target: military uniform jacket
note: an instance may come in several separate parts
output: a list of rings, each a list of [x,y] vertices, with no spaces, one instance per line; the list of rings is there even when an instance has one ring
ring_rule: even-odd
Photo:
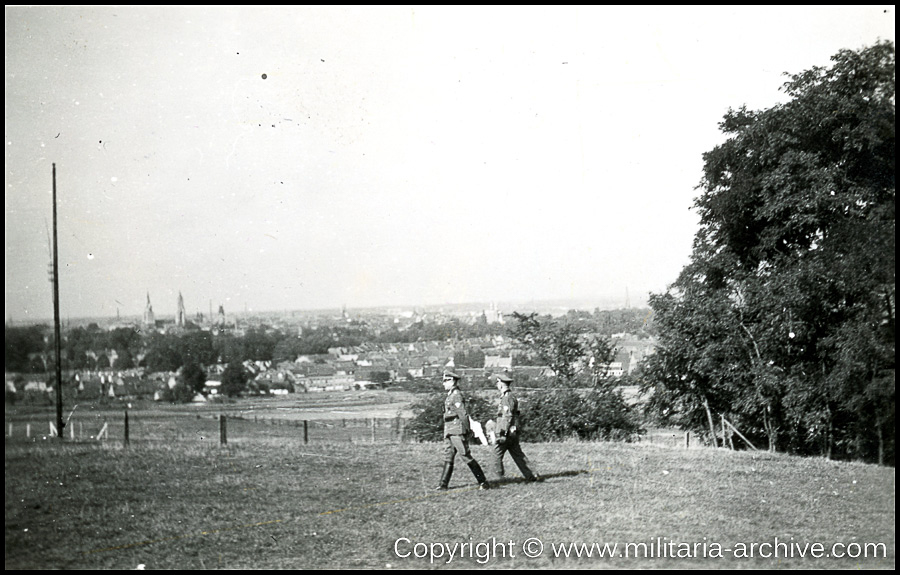
[[[498,436],[513,435],[517,434],[517,422],[519,414],[518,401],[511,392],[507,390],[500,397],[497,415],[496,431]]]
[[[470,431],[468,413],[461,393],[458,388],[453,388],[448,393],[445,399],[444,412],[444,438],[453,435],[468,435]]]

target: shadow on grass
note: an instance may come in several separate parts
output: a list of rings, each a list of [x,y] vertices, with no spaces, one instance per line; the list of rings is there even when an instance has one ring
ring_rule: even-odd
[[[555,473],[543,474],[538,475],[537,480],[528,480],[523,477],[519,477],[509,478],[505,477],[491,482],[492,485],[498,485],[518,484],[542,482],[549,479],[572,477],[584,474],[588,474],[590,470],[569,470]]]
[[[490,487],[495,488],[507,485],[538,483],[544,482],[545,480],[558,478],[571,477],[589,473],[589,470],[569,470],[548,474],[540,474],[537,480],[528,480],[523,477],[506,477],[489,481]],[[471,486],[461,486],[457,487],[450,487],[450,491],[461,489],[472,488]]]

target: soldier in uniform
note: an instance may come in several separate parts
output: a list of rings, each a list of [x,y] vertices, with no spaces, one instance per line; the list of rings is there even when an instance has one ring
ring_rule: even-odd
[[[470,433],[469,416],[460,391],[457,384],[460,376],[450,371],[445,371],[442,378],[444,389],[448,392],[444,402],[444,410],[443,414],[444,428],[445,455],[443,470],[438,490],[447,490],[453,470],[455,457],[458,453],[463,461],[467,464],[475,477],[481,489],[487,489],[489,485],[479,463],[471,456],[468,441],[468,437]]]
[[[540,481],[539,477],[534,474],[528,465],[528,460],[520,447],[517,423],[519,413],[517,400],[509,389],[513,380],[506,372],[496,375],[496,385],[500,394],[495,432],[496,432],[496,442],[494,446],[495,462],[495,470],[501,479],[505,474],[503,462],[504,455],[508,451],[512,457],[526,481]]]

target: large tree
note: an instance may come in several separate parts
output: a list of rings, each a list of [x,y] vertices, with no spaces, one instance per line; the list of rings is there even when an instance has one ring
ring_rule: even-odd
[[[651,403],[657,412],[679,416],[684,426],[698,428],[698,422],[720,412],[767,440],[770,450],[781,449],[893,461],[894,425],[894,166],[895,82],[893,43],[884,42],[858,51],[843,50],[834,56],[831,68],[816,67],[791,77],[782,90],[792,99],[765,111],[729,110],[720,126],[728,140],[704,155],[704,174],[695,206],[701,219],[690,262],[667,292],[651,297],[661,340],[660,351],[648,366],[649,385],[658,395]]]

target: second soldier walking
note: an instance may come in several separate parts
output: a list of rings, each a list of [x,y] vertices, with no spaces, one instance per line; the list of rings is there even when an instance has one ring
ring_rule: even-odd
[[[535,475],[529,466],[528,460],[521,448],[519,441],[518,420],[519,414],[518,401],[509,389],[513,379],[505,373],[496,375],[496,385],[500,394],[495,432],[496,432],[496,439],[494,447],[495,463],[495,470],[498,476],[502,478],[505,474],[503,462],[504,455],[508,451],[522,474],[526,481],[542,481],[539,477]]]

